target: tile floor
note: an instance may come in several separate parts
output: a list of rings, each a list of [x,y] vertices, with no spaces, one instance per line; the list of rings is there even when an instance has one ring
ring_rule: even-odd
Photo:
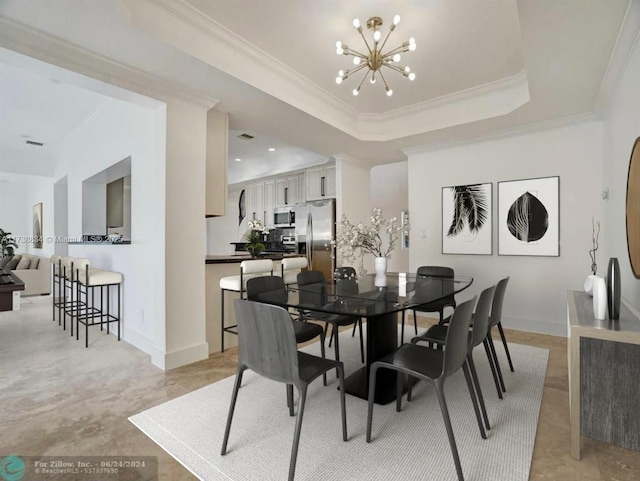
[[[24,299],[21,311],[0,313],[0,454],[45,455],[138,455],[158,456],[160,479],[175,481],[195,479],[191,474],[129,422],[128,416],[233,374],[235,370],[236,350],[213,355],[207,360],[168,372],[161,371],[150,363],[149,357],[126,343],[92,328],[89,350],[51,321],[51,298],[37,297]],[[506,330],[509,341],[549,348],[550,356],[530,476],[530,480],[587,481],[640,481],[640,453],[583,438],[583,460],[575,461],[569,456],[569,421],[566,338]],[[507,390],[509,372],[506,376]]]

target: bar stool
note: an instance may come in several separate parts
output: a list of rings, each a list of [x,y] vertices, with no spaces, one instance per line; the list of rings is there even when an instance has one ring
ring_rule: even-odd
[[[60,270],[59,279],[62,283],[61,289],[62,299],[62,324],[63,330],[66,330],[66,320],[67,314],[72,314],[73,310],[80,306],[76,304],[78,299],[74,299],[74,293],[76,290],[76,280],[74,270],[74,266],[76,258],[69,256],[63,256],[59,264]],[[71,335],[73,335],[73,321],[71,324]]]
[[[221,291],[221,352],[224,352],[224,339],[225,331],[237,335],[237,325],[225,326],[224,307],[225,291],[240,292],[240,299],[244,298],[244,293],[246,289],[246,283],[248,279],[264,275],[273,275],[273,261],[269,259],[262,259],[258,260],[252,260],[242,261],[240,265],[240,275],[231,276],[227,276],[220,279],[219,284]]]
[[[52,314],[53,322],[56,322],[56,307],[58,311],[59,325],[60,325],[61,312],[62,308],[62,288],[61,275],[62,267],[61,269],[62,256],[58,255],[53,255],[50,257],[52,268]]]
[[[283,258],[281,262],[281,277],[283,278],[285,285],[297,283],[297,274],[301,272],[303,269],[308,267],[308,261],[306,257],[293,257],[291,258]]]
[[[99,325],[102,332],[105,323],[108,335],[110,331],[110,323],[117,322],[117,328],[118,342],[121,338],[121,285],[123,281],[122,273],[90,268],[88,258],[75,261],[77,286],[77,298],[81,303],[81,307],[76,313],[76,339],[79,340],[79,324],[83,324],[85,328],[85,347],[88,347],[88,327]],[[117,286],[117,311],[115,315],[111,313],[110,290],[112,286]],[[96,308],[95,295],[96,288],[100,288],[100,308]]]

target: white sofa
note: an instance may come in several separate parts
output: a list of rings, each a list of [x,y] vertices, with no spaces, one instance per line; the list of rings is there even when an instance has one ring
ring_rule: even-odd
[[[25,284],[25,290],[21,292],[21,296],[44,295],[50,294],[51,290],[51,262],[49,258],[27,254],[21,254],[21,258],[28,258],[31,260],[35,258],[39,259],[36,268],[13,269],[12,272],[22,280]]]

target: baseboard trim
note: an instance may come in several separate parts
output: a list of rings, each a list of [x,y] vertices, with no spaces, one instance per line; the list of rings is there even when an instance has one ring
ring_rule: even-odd
[[[176,351],[164,354],[163,370],[169,370],[209,358],[209,347],[207,342],[200,344]]]

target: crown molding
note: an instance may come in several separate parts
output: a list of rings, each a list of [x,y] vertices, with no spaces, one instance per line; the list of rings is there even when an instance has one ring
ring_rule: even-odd
[[[632,56],[640,40],[640,0],[631,0],[628,7],[606,71],[600,86],[600,89],[594,105],[594,111],[599,115],[603,115],[609,104],[610,99],[616,90],[622,76],[626,70]]]
[[[176,100],[200,107],[208,110],[217,104],[218,100],[191,89],[108,58],[22,24],[0,16],[0,47],[16,52],[126,90],[165,102]]]
[[[170,45],[268,94],[297,108],[362,141],[387,141],[506,114],[530,101],[526,71],[522,71],[511,77],[393,111],[379,114],[361,113],[279,60],[206,15],[184,0],[117,0],[134,26]]]
[[[582,123],[597,121],[602,121],[594,112],[589,112],[531,124],[527,124],[507,129],[501,129],[477,135],[472,135],[454,140],[443,141],[414,147],[400,149],[407,157],[420,154],[473,143],[495,140],[529,134],[546,130],[550,130]]]

